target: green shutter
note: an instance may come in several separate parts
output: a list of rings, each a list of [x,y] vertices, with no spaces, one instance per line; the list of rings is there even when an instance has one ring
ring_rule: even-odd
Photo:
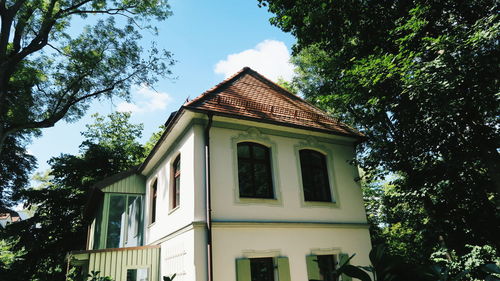
[[[236,261],[237,281],[251,281],[251,273],[250,260],[246,258],[241,258],[243,259],[237,259]]]
[[[278,270],[278,280],[281,281],[291,281],[290,272],[289,262],[287,257],[279,257],[277,258]]]
[[[317,256],[315,255],[308,255],[307,257],[306,255],[306,260],[308,276],[308,280],[319,280],[321,279],[319,267],[317,260]]]
[[[340,253],[339,256],[339,265],[340,265],[344,264],[347,259],[348,261],[349,256],[348,255],[344,253]],[[351,281],[352,279],[352,278],[346,275],[347,274],[342,274],[342,281]]]

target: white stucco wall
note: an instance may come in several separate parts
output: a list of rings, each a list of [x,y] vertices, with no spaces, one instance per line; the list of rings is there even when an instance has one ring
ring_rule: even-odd
[[[193,222],[195,218],[194,214],[195,206],[194,197],[195,199],[195,176],[194,172],[195,158],[194,152],[195,134],[195,130],[191,127],[180,139],[156,167],[146,181],[147,187],[145,212],[146,244],[151,244],[176,230],[181,228]],[[171,169],[173,162],[180,152],[181,158],[180,195],[180,205],[175,209],[171,209],[171,191],[172,185],[171,176]],[[150,225],[151,209],[151,186],[156,178],[158,179],[157,190],[156,215],[156,221]]]
[[[207,276],[205,256],[206,258],[206,242],[203,227],[194,227],[184,232],[174,236],[162,242],[161,245],[160,272],[161,272],[160,279],[161,281],[163,276],[171,276],[175,273],[176,274],[175,281],[206,280]]]
[[[307,281],[306,255],[324,253],[328,254],[342,252],[350,255],[357,254],[350,263],[357,265],[369,265],[368,253],[371,246],[367,228],[346,228],[311,226],[298,226],[292,227],[265,227],[223,226],[214,228],[214,280],[236,281],[236,270],[235,263],[237,258],[270,257],[282,256],[289,258],[291,281]]]
[[[354,179],[357,175],[357,168],[348,163],[354,156],[353,144],[315,141],[314,137],[298,134],[294,137],[287,137],[268,134],[261,134],[257,137],[248,137],[246,131],[215,127],[211,131],[211,160],[213,220],[259,220],[284,221],[348,222],[365,223],[366,219],[360,186]],[[271,157],[276,161],[273,169],[274,187],[278,200],[274,201],[253,203],[238,199],[238,190],[236,148],[235,143],[244,140],[254,141],[271,146]],[[316,149],[327,153],[327,163],[330,170],[330,182],[336,203],[325,206],[310,206],[302,199],[299,161],[297,152],[300,147]],[[286,126],[281,129],[287,130]]]
[[[366,219],[360,187],[354,180],[358,170],[347,162],[353,159],[354,151],[352,143],[342,138],[290,128],[225,118],[224,123],[230,121],[237,126],[223,126],[216,122],[210,131],[212,206],[214,253],[214,280],[235,280],[235,260],[246,255],[273,255],[288,256],[293,280],[307,280],[305,257],[315,251],[335,251],[358,255],[352,263],[362,265],[368,264],[368,255],[370,244],[368,229],[364,226]],[[147,180],[145,235],[146,244],[158,243],[162,245],[161,271],[163,276],[182,271],[179,280],[206,280],[207,271],[206,250],[206,231],[202,223],[205,219],[205,188],[204,125],[196,123],[176,136],[176,141],[166,149],[166,153],[148,173]],[[255,141],[271,147],[273,162],[273,174],[277,199],[268,202],[239,200],[238,191],[236,145],[238,141]],[[335,203],[312,205],[303,200],[298,152],[302,148],[315,149],[326,154],[330,182]],[[174,211],[170,211],[171,165],[177,154],[181,153],[181,192],[180,207]],[[156,177],[158,178],[158,194],[156,222],[149,226],[150,210],[150,187]],[[259,224],[260,221],[290,223],[278,225]]]

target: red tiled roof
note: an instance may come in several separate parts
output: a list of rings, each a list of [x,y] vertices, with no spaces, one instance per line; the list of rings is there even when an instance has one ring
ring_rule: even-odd
[[[294,127],[301,127],[307,129],[326,131],[331,133],[355,137],[358,138],[364,138],[363,134],[331,117],[325,112],[315,107],[299,97],[287,91],[263,76],[248,67],[245,67],[237,73],[194,99],[184,104],[184,108],[195,110],[212,112],[217,115],[230,116],[238,117],[257,121],[261,121]]]

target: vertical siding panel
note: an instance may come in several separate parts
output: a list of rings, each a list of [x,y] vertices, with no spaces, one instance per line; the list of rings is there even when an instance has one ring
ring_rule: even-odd
[[[148,249],[144,250],[146,251],[140,251],[142,252],[141,257],[141,263],[142,265],[147,264],[147,259]]]
[[[126,281],[126,268],[132,267],[133,268],[149,267],[149,275],[150,281],[157,281],[161,280],[160,271],[161,247],[156,248],[148,248],[128,250],[110,251],[97,252],[89,253],[88,267],[89,273],[92,271],[100,271],[99,277],[109,276],[115,281]]]
[[[146,252],[146,264],[151,264],[151,258],[152,260],[151,256],[152,252],[151,250],[153,249],[147,249]]]
[[[120,281],[121,263],[122,258],[123,254],[122,255],[123,251],[118,251],[117,254],[115,262],[115,276],[114,280],[116,281]]]
[[[132,256],[133,256],[131,252],[132,251],[127,251],[127,265],[128,267],[131,263],[132,265]]]
[[[89,263],[89,270],[88,268],[89,272],[87,273],[89,273],[94,270],[95,266],[95,254],[91,253],[90,252]]]
[[[118,258],[117,257],[119,252],[114,251],[116,252],[111,252],[111,259],[110,264],[111,262],[110,270],[110,274],[108,275],[115,277],[116,276],[116,272],[117,268],[116,262]],[[114,279],[116,278],[112,278]]]
[[[133,264],[137,264],[137,252],[138,251],[134,250],[129,254],[132,254],[131,265]]]
[[[152,257],[152,267],[151,265],[152,271],[152,281],[158,281],[159,271],[158,273],[159,255],[159,249],[154,249]]]
[[[95,271],[99,271],[102,266],[101,265],[102,261],[101,259],[101,255],[100,253],[96,253],[95,256],[95,260],[96,260],[94,268]]]
[[[119,270],[118,281],[125,280],[126,276],[123,276],[123,271],[125,267],[127,255],[127,251],[123,251],[120,257]]]
[[[104,252],[105,266],[102,271],[103,272],[102,276],[109,276],[110,272],[111,262],[111,256],[112,252],[106,252],[105,254]]]

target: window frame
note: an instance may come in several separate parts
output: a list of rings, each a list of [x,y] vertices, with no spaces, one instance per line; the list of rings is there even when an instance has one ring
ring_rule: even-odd
[[[289,257],[281,255],[279,250],[246,250],[242,252],[242,256],[235,259],[236,263],[236,267],[235,268],[237,277],[237,281],[251,281],[251,259],[272,259],[273,265],[273,275],[274,281],[291,281],[291,273],[290,268]]]
[[[148,226],[155,224],[156,220],[157,204],[158,184],[158,177],[155,177],[151,184],[150,183],[149,194],[149,211],[148,222]]]
[[[304,197],[304,202],[322,202],[329,203],[334,202],[333,199],[331,186],[327,163],[327,155],[317,150],[308,148],[303,148],[298,151],[301,170],[301,176],[302,190]],[[322,173],[323,179],[325,185],[319,188],[323,190],[318,190],[310,191],[315,195],[318,193],[327,193],[328,197],[323,200],[306,200],[305,179],[305,174],[315,172],[320,169],[323,169]],[[321,163],[318,165],[311,165],[311,163],[303,163],[303,153],[307,153],[311,155],[315,154],[321,156]],[[306,167],[309,171],[304,171]],[[313,199],[318,199],[317,197]]]
[[[315,208],[319,207],[326,208],[340,208],[340,203],[337,188],[337,181],[335,173],[334,152],[328,144],[319,143],[314,137],[310,136],[308,138],[300,142],[294,146],[295,150],[298,184],[299,189],[298,194],[302,207],[311,208]],[[320,153],[325,156],[326,166],[331,198],[331,202],[317,201],[306,201],[305,198],[300,157],[300,151],[305,149],[312,150]]]
[[[249,258],[250,262],[250,270],[251,274],[254,270],[253,266],[256,264],[260,261],[271,261],[272,275],[272,280],[270,281],[277,281],[277,265],[276,258],[274,257],[260,257],[256,258]],[[252,274],[250,276],[251,280],[252,278]],[[264,263],[262,262],[260,262],[260,263]]]
[[[279,206],[283,206],[278,165],[277,161],[278,157],[278,149],[276,143],[270,139],[270,137],[261,133],[257,128],[252,127],[245,131],[232,137],[231,140],[232,144],[233,172],[233,203],[239,205],[256,205]],[[264,146],[269,149],[271,171],[271,175],[274,197],[273,199],[265,198],[254,198],[240,197],[239,190],[238,159],[238,153],[237,144],[244,142],[253,142]]]
[[[136,265],[131,265],[123,267],[122,276],[127,277],[128,270],[135,270],[142,269],[146,269],[148,274],[148,281],[151,281],[152,279],[152,269],[150,265],[148,264],[140,264]]]
[[[313,272],[310,272],[311,269],[309,263],[314,257],[323,256],[334,256],[334,265],[337,269],[342,260],[346,259],[350,256],[343,252],[341,248],[334,247],[336,248],[321,248],[311,249],[310,254],[306,255],[306,260],[307,274],[308,278],[316,278],[315,274],[320,274],[319,264],[316,261],[317,269],[318,271],[313,270]],[[348,276],[343,273],[340,277],[340,280],[348,281],[352,279]]]
[[[120,231],[125,234],[123,245],[119,245],[118,249],[119,248],[125,247],[128,242],[127,238],[129,225],[128,222],[129,211],[128,209],[129,197],[141,197],[142,205],[140,211],[141,216],[140,217],[144,220],[144,213],[145,207],[144,198],[147,197],[143,194],[137,193],[118,193],[110,192],[104,194],[103,200],[101,205],[99,208],[101,211],[101,216],[100,223],[96,220],[95,224],[99,223],[100,227],[99,237],[95,236],[93,240],[92,250],[109,249],[108,245],[108,235],[109,217],[111,205],[110,203],[111,197],[116,196],[125,196],[125,208],[126,219],[125,228]],[[141,236],[140,241],[139,239],[138,244],[143,245],[144,243],[144,221],[139,224],[139,229]],[[93,235],[95,235],[95,226],[94,231]]]
[[[180,152],[175,157],[170,167],[170,179],[171,185],[170,183],[169,200],[169,214],[180,208],[180,191],[181,183],[180,185],[181,177],[181,170],[182,172],[181,166],[182,162]],[[178,171],[176,169],[178,164]],[[177,181],[178,178],[178,183]]]
[[[238,184],[239,194],[240,198],[247,199],[275,199],[274,189],[272,175],[271,153],[271,149],[266,146],[256,142],[246,141],[237,143],[237,153],[238,163],[237,167],[238,177]],[[251,178],[251,182],[252,187],[251,190],[252,195],[248,194],[243,197],[241,193],[240,178],[240,164],[248,164],[252,167]],[[259,164],[264,164],[268,176],[265,180],[268,187],[266,191],[266,197],[258,197],[257,194],[258,187],[256,183],[256,179],[255,166]],[[258,159],[254,157],[254,153],[256,148],[261,148],[265,149],[264,155],[264,159]],[[239,147],[244,145],[249,148],[249,157],[240,156]]]

